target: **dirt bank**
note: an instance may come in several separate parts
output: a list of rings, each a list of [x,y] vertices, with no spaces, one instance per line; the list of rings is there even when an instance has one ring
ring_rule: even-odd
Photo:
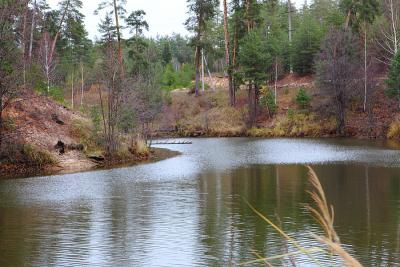
[[[60,174],[82,172],[102,168],[110,168],[156,161],[175,156],[177,152],[160,149],[153,149],[148,157],[138,157],[128,153],[120,160],[109,161],[102,158],[101,147],[94,145],[92,126],[91,120],[82,113],[71,109],[66,105],[54,101],[46,96],[40,95],[30,91],[25,91],[6,111],[6,121],[5,136],[0,153],[0,177],[25,177],[41,175]],[[100,160],[92,160],[90,155],[98,156]]]
[[[151,151],[150,156],[146,158],[136,158],[138,157],[126,158],[123,160],[119,160],[99,162],[93,161],[76,152],[65,155],[64,160],[55,165],[53,165],[38,167],[21,164],[0,164],[0,179],[22,178],[29,177],[54,175],[78,173],[104,169],[109,169],[132,166],[136,165],[156,162],[180,155],[180,153],[175,151],[159,148],[152,148]]]

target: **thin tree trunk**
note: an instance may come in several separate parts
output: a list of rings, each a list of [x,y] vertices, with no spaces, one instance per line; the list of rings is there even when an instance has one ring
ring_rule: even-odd
[[[274,87],[275,95],[274,93],[275,97],[275,105],[277,105],[277,89],[278,73],[278,60],[276,56],[275,58],[275,80]]]
[[[3,103],[3,99],[1,95],[0,97],[0,150],[1,152],[1,148],[3,139],[3,108],[4,110]]]
[[[352,14],[351,10],[350,8],[346,17],[345,26],[345,30],[347,30],[349,28],[351,16]]]
[[[233,50],[232,55],[233,53],[232,66],[231,73],[232,79],[231,77],[232,84],[233,102],[236,103],[236,90],[238,90],[237,86],[235,83],[234,76],[233,76],[236,71],[237,58],[238,48],[238,22],[236,18],[235,20],[234,32],[233,43]]]
[[[368,73],[367,66],[367,23],[364,21],[364,59],[364,98],[363,109],[364,113],[366,111],[367,99],[367,89],[368,84],[367,71]]]
[[[232,63],[233,67],[235,67],[237,62],[238,45],[238,27],[237,22],[238,24],[237,20],[235,23],[234,32],[233,43],[234,41],[233,48],[233,58]]]
[[[23,86],[25,90],[26,88],[26,37],[27,19],[27,15],[29,8],[28,9],[29,0],[26,3],[24,15],[23,24],[22,43],[22,47],[23,65]]]
[[[103,100],[102,95],[101,88],[99,85],[98,87],[100,100],[102,116],[103,121],[103,125],[104,131],[103,129],[104,135],[104,137],[107,138],[107,127],[105,114]]]
[[[246,16],[247,26],[247,30],[249,33],[251,28],[249,9],[250,11],[250,0],[246,0]]]
[[[398,19],[396,15],[395,17],[395,12],[393,2],[393,0],[390,0],[390,4],[391,22],[392,26],[393,34],[394,50],[395,54],[396,55],[398,51],[398,47],[397,30],[396,19]]]
[[[290,72],[292,75],[293,71],[292,56],[291,57],[292,51],[291,52],[292,46],[292,29],[292,7],[291,0],[288,0],[288,19],[289,43],[289,47],[290,49],[289,54],[289,58]]]
[[[113,1],[114,5],[114,10],[116,25],[117,34],[118,46],[118,60],[120,65],[121,71],[120,75],[122,79],[124,77],[122,53],[122,49],[121,38],[119,20],[118,9],[117,4],[117,0],[115,0]]]
[[[257,92],[257,86],[251,83],[249,83],[249,91],[248,95],[249,101],[249,119],[251,128],[254,125],[256,117],[257,109],[256,104],[257,106],[257,95],[256,90]]]
[[[229,31],[228,26],[229,28],[228,21],[228,15],[227,0],[224,0],[223,4],[224,6],[224,29],[225,49],[225,55],[226,65],[228,77],[229,94],[230,100],[230,105],[233,106],[235,105],[234,92],[233,82],[232,77],[232,69],[230,55],[230,46]]]
[[[208,77],[209,77],[213,92],[214,91],[216,90],[216,86],[214,82],[212,82],[212,77],[208,64],[207,60],[205,56],[203,56],[204,64],[204,66],[207,71]]]
[[[200,75],[200,56],[201,52],[200,51],[200,47],[198,46],[196,46],[195,63],[196,74],[195,91],[195,95],[197,96],[199,95],[199,91]]]
[[[72,73],[71,88],[71,97],[72,109],[74,109],[74,70]]]
[[[84,69],[82,61],[81,63],[81,94],[80,105],[82,108],[83,104],[84,86]]]
[[[205,79],[204,63],[204,51],[202,48],[201,53],[201,72],[202,88],[203,93],[205,90],[205,84],[204,77]]]
[[[50,81],[49,64],[49,49],[48,38],[48,34],[46,33],[44,34],[45,50],[45,67],[47,82],[47,94],[49,94],[50,88]]]
[[[35,27],[35,18],[37,6],[36,5],[36,0],[34,2],[32,13],[32,19],[31,28],[30,37],[29,54],[29,59],[31,62],[32,57],[33,43],[33,38]]]

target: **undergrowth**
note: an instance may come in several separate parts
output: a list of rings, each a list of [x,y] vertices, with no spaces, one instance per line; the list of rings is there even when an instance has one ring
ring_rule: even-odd
[[[57,164],[57,160],[55,158],[51,153],[36,146],[30,144],[8,143],[3,143],[0,152],[0,163],[18,164],[22,164],[35,167],[42,168],[46,166],[53,165]]]

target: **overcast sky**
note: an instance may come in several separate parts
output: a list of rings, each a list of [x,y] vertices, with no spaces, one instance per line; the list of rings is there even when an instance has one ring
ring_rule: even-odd
[[[132,11],[142,9],[146,12],[146,19],[150,27],[150,31],[145,35],[154,37],[158,35],[169,35],[173,33],[179,33],[185,35],[189,34],[188,33],[185,28],[184,23],[187,17],[187,5],[186,0],[127,0],[127,7],[126,7],[128,14]],[[100,21],[100,16],[96,16],[93,14],[98,5],[102,0],[83,0],[83,13],[86,17],[85,22],[86,28],[89,33],[89,37],[94,40],[98,34],[97,27]],[[55,8],[60,0],[48,0],[51,7]],[[304,0],[294,0],[299,7],[304,2]]]

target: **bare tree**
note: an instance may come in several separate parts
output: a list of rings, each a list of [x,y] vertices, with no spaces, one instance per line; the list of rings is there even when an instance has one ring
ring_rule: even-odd
[[[99,79],[106,88],[107,92],[106,98],[104,98],[100,88],[99,93],[101,103],[102,114],[104,129],[103,128],[106,144],[106,151],[108,155],[113,155],[117,148],[117,133],[117,125],[121,114],[120,114],[123,98],[122,98],[124,90],[128,87],[128,81],[120,78],[122,69],[120,66],[118,56],[118,49],[114,40],[110,34],[110,37],[105,44],[104,49],[105,55]]]
[[[337,130],[340,135],[344,135],[345,131],[345,121],[347,101],[351,95],[357,93],[354,89],[358,87],[360,82],[362,79],[360,75],[360,58],[357,45],[357,40],[351,32],[350,30],[342,30],[332,29],[328,34],[322,45],[322,51],[318,58],[317,65],[317,80],[321,91],[330,97],[332,105],[334,106],[337,119]]]

